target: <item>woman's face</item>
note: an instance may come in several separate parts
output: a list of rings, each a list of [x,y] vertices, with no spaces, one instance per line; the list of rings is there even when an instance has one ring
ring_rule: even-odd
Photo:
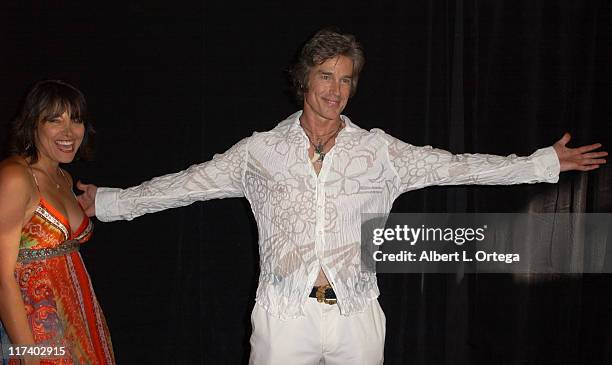
[[[62,115],[53,117],[48,120],[43,120],[38,123],[37,131],[35,139],[35,143],[39,154],[39,158],[48,159],[60,163],[68,163],[73,160],[82,142],[85,131],[85,127],[83,122],[79,120],[72,120],[66,111]]]

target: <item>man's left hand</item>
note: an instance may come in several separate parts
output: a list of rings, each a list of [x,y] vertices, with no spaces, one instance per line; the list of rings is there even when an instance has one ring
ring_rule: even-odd
[[[606,164],[606,160],[602,158],[608,155],[606,151],[591,152],[603,146],[599,143],[573,148],[566,147],[566,144],[570,141],[571,137],[569,133],[565,133],[560,140],[559,140],[553,145],[560,163],[560,172],[573,170],[584,171],[588,171],[596,169],[602,164]]]

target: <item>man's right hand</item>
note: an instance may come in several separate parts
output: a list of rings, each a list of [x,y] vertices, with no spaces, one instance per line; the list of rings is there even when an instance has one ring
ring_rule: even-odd
[[[95,199],[98,187],[92,184],[84,184],[79,180],[76,185],[79,190],[84,192],[78,196],[77,195],[77,200],[84,210],[86,214],[90,217],[95,215]]]

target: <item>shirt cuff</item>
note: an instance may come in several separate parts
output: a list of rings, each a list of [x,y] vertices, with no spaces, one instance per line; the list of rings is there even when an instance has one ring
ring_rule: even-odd
[[[117,188],[111,188],[99,187],[96,194],[95,201],[95,214],[97,218],[101,221],[106,222],[112,221],[120,219],[118,215],[118,195],[121,189]]]
[[[534,164],[534,169],[537,176],[542,179],[542,182],[553,183],[557,183],[559,179],[560,165],[558,157],[554,148],[552,146],[540,149],[539,149],[530,156]]]

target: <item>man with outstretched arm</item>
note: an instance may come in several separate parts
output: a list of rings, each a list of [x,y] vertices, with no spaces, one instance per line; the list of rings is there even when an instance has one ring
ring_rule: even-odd
[[[159,177],[127,189],[103,188],[79,183],[78,187],[85,192],[78,198],[88,214],[95,215],[102,221],[129,220],[144,214],[215,198],[247,197],[259,226],[260,274],[253,313],[250,364],[316,364],[323,360],[325,364],[382,364],[385,333],[385,317],[377,300],[379,293],[375,274],[360,270],[360,243],[361,213],[388,213],[395,199],[404,192],[434,185],[483,184],[556,183],[560,171],[576,170],[587,171],[595,169],[605,162],[606,152],[594,152],[601,146],[597,144],[575,148],[566,147],[571,137],[567,133],[552,146],[538,150],[528,157],[469,154],[456,155],[427,146],[417,147],[397,139],[378,129],[363,130],[341,113],[356,89],[364,58],[361,46],[352,35],[322,29],[304,45],[291,73],[295,93],[303,108],[277,125],[274,129],[245,138],[225,152],[202,164],[194,165],[183,171]]]

